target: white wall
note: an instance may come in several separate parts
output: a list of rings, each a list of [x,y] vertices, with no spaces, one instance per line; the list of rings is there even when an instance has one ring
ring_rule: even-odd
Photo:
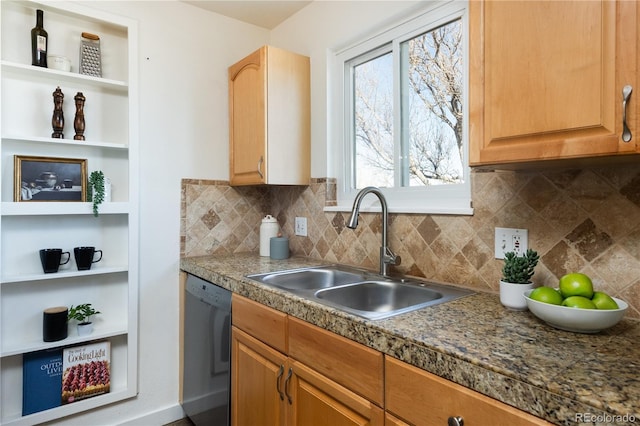
[[[136,19],[139,23],[140,141],[140,299],[139,394],[137,398],[57,422],[66,425],[93,424],[161,425],[180,418],[183,412],[178,404],[178,300],[180,185],[181,178],[228,179],[228,122],[227,67],[266,43],[311,56],[312,69],[312,177],[327,177],[327,59],[327,50],[346,45],[356,38],[386,24],[394,16],[405,14],[420,1],[328,1],[318,0],[272,31],[246,24],[175,1],[129,1],[85,2],[90,6]]]
[[[86,2],[87,5],[132,18],[139,22],[140,154],[140,263],[139,396],[131,400],[58,422],[67,425],[106,425],[127,423],[133,425],[161,425],[182,417],[182,411],[178,403],[178,299],[180,191],[180,178],[228,179],[228,123],[227,66],[268,42],[268,30],[252,26],[175,1],[118,1],[114,2]]]

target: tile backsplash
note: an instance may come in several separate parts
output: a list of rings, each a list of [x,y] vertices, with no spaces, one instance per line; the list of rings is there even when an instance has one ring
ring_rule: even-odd
[[[394,268],[399,272],[428,279],[459,284],[482,291],[498,292],[502,261],[494,258],[494,227],[528,228],[529,246],[542,256],[533,279],[537,284],[555,286],[560,276],[568,272],[579,271],[592,277],[594,286],[628,302],[631,306],[626,317],[640,319],[640,167],[626,165],[617,167],[531,171],[473,171],[471,175],[474,214],[470,216],[412,214],[391,214],[389,220],[389,246],[402,257],[402,264]],[[380,242],[381,216],[374,213],[361,213],[357,230],[346,228],[349,212],[324,212],[323,207],[335,205],[336,181],[330,178],[312,178],[309,186],[280,186],[230,187],[227,181],[183,179],[182,184],[181,234],[181,255],[185,256],[258,251],[260,221],[268,213],[277,218],[284,235],[289,236],[292,254],[377,270]],[[295,236],[293,226],[295,216],[307,217],[308,237]]]

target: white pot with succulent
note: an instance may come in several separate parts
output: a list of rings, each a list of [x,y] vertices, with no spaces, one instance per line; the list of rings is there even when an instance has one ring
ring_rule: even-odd
[[[68,319],[70,320],[72,319],[78,321],[77,327],[77,331],[79,336],[85,336],[91,334],[93,330],[93,324],[91,321],[91,316],[102,313],[94,309],[90,303],[86,303],[74,307],[73,305],[69,308]]]
[[[502,271],[502,279],[500,282],[500,300],[503,305],[509,309],[516,310],[527,310],[527,305],[524,296],[524,292],[535,287],[531,279],[534,273],[534,269],[539,260],[539,256],[535,250],[529,249],[522,256],[518,256],[513,252],[509,252],[505,253],[504,265]]]

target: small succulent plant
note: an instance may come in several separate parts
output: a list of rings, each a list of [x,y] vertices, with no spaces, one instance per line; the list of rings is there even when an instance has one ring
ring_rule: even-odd
[[[539,260],[539,255],[535,250],[529,249],[522,256],[518,256],[513,252],[509,252],[505,253],[504,264],[502,271],[503,276],[502,281],[511,283],[522,284],[527,284],[531,282],[531,278],[534,273],[534,269]]]

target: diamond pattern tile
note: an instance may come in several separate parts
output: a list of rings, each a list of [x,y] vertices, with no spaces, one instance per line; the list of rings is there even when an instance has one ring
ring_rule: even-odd
[[[593,169],[530,171],[474,171],[471,176],[474,216],[391,214],[389,220],[389,245],[402,259],[402,264],[394,268],[400,273],[464,285],[483,291],[497,292],[503,262],[493,258],[494,227],[521,227],[529,230],[529,245],[542,255],[533,280],[540,284],[554,286],[561,275],[570,272],[584,272],[591,276],[597,287],[627,301],[631,306],[628,316],[640,320],[640,168],[632,165]],[[182,256],[226,254],[258,250],[260,220],[268,213],[277,218],[283,234],[290,237],[290,247],[293,254],[378,270],[381,221],[380,214],[361,213],[358,229],[346,228],[349,212],[324,212],[323,207],[336,205],[337,181],[333,178],[313,178],[308,186],[232,187],[225,181],[184,179],[182,185],[180,246]],[[294,219],[297,215],[307,217],[308,237],[294,236]]]

